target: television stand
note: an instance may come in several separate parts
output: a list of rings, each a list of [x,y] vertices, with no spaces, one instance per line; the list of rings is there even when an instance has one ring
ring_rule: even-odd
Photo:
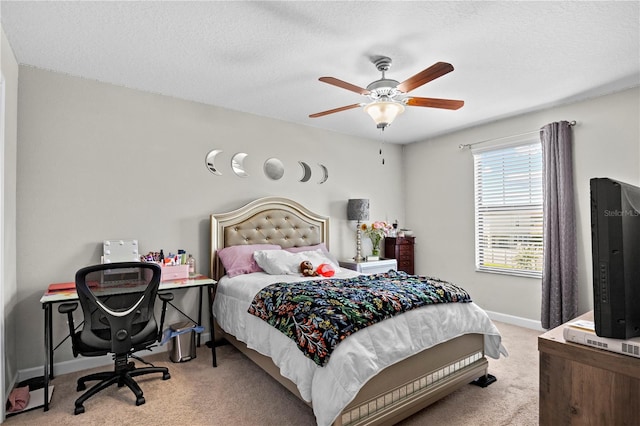
[[[605,423],[613,425],[638,424],[640,414],[640,360],[633,357],[570,342],[566,342],[563,336],[564,324],[539,336],[538,343],[540,364],[539,369],[539,425],[601,424]],[[593,310],[574,319],[593,321]]]

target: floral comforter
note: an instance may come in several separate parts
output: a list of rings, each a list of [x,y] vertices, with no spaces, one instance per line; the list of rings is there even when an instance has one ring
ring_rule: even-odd
[[[390,271],[386,273],[359,276],[346,279],[313,280],[289,283],[276,283],[263,288],[254,298],[248,310],[249,313],[262,319],[279,330],[295,342],[302,352],[319,366],[324,366],[328,361],[335,346],[348,336],[363,328],[404,312],[429,304],[457,302],[472,302],[469,294],[463,289],[453,284],[424,276],[409,275],[401,271]]]

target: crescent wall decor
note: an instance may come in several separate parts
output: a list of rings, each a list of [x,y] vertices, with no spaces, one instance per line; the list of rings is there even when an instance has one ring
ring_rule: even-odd
[[[274,180],[278,180],[282,179],[285,173],[285,167],[283,161],[275,157],[270,157],[263,163],[263,172],[268,179]],[[245,163],[249,154],[244,152],[236,152],[231,158],[230,165],[233,172],[236,176],[243,178],[250,176],[248,172]],[[217,176],[222,176],[223,174],[219,167],[215,164],[221,160],[217,157],[224,152],[220,149],[213,149],[208,152],[205,157],[205,164],[208,171]],[[305,183],[310,181],[312,177],[312,168],[308,162],[297,160],[302,170],[302,174],[297,181]],[[318,184],[322,184],[326,182],[329,176],[327,167],[323,164],[318,163],[321,172]]]
[[[250,175],[246,171],[245,167],[244,162],[248,154],[240,152],[233,155],[231,162],[231,166],[234,173],[239,177],[247,177]]]
[[[205,160],[207,168],[210,172],[216,175],[222,175],[222,174],[215,165],[215,157],[219,154],[223,152],[222,150],[211,150],[206,156]]]
[[[273,180],[278,180],[282,178],[284,174],[284,166],[281,160],[277,158],[273,157],[266,160],[263,167],[265,175],[269,178]]]
[[[329,176],[328,177],[328,172],[327,167],[322,164],[318,164],[322,170],[323,174],[323,176],[319,182],[318,183],[318,184],[322,184],[326,182]]]
[[[300,180],[298,181],[303,182],[307,182],[310,180],[312,173],[311,168],[307,163],[302,161],[298,161],[298,162],[301,166],[303,170],[303,174]]]

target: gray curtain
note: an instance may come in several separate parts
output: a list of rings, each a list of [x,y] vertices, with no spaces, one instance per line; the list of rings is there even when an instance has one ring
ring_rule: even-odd
[[[542,327],[549,330],[577,317],[577,266],[573,172],[572,147],[572,129],[567,121],[549,123],[540,129],[543,159],[543,216],[544,220],[543,235],[544,258],[542,280],[542,295],[541,318]]]

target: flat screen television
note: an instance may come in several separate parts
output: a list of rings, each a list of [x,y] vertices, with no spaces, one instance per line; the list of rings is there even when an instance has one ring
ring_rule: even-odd
[[[594,309],[594,319],[597,336],[621,339],[628,339],[640,335],[640,188],[632,185],[607,178],[592,178],[590,182],[592,250]]]

